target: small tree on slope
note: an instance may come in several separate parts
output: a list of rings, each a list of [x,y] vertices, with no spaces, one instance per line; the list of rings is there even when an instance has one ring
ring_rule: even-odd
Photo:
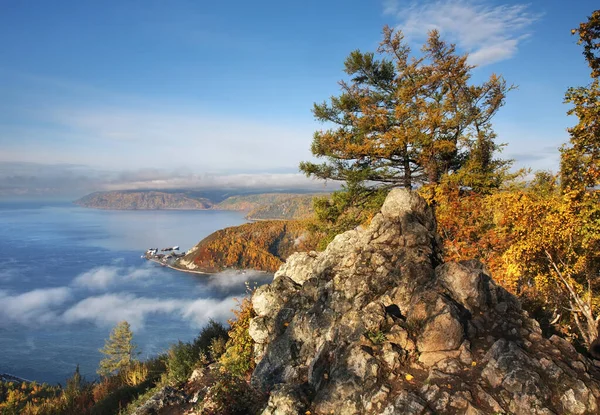
[[[109,338],[105,342],[105,347],[99,350],[105,357],[100,363],[97,373],[102,376],[109,376],[129,367],[133,363],[138,352],[136,351],[137,347],[133,342],[133,334],[127,321],[122,321],[115,326],[112,331]]]

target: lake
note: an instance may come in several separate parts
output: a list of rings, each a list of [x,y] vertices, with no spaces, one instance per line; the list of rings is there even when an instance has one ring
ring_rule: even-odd
[[[139,257],[150,247],[166,247],[178,245],[185,251],[213,231],[247,222],[241,213],[224,211],[107,211],[81,208],[68,203],[46,203],[0,202],[0,372],[42,382],[61,383],[74,372],[77,363],[88,380],[95,378],[96,369],[102,356],[98,351],[116,323],[125,319],[131,324],[142,359],[161,353],[178,340],[191,341],[210,318],[225,322],[236,305],[234,298],[243,298],[247,280],[260,284],[268,281],[272,276],[258,273],[243,274],[229,273],[205,276],[180,272],[159,266]]]

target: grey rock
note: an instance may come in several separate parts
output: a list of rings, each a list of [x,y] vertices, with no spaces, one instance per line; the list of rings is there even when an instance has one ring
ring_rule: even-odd
[[[525,313],[514,296],[495,284],[485,267],[476,261],[443,264],[433,211],[416,193],[396,189],[390,193],[381,210],[367,226],[338,235],[322,253],[293,254],[277,273],[272,283],[255,291],[252,301],[257,316],[251,322],[249,332],[255,343],[256,368],[252,376],[252,385],[272,394],[265,415],[310,411],[314,414],[421,414],[440,413],[597,414],[600,385],[594,364],[579,354],[562,338],[543,339],[539,324]]]
[[[307,406],[307,398],[301,389],[290,385],[280,385],[272,391],[268,400],[267,407],[263,410],[262,415],[302,415],[305,413]]]

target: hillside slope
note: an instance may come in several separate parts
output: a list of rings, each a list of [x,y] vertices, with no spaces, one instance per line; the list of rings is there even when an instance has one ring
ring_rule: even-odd
[[[312,216],[314,212],[312,202],[315,195],[311,194],[312,195],[292,195],[287,198],[267,204],[261,205],[248,212],[247,218],[251,220],[270,220],[279,219],[283,220],[306,219]]]
[[[247,217],[252,220],[280,220],[303,219],[312,215],[312,199],[317,195],[313,194],[273,193],[265,193],[263,194],[232,196],[214,206],[215,209],[243,211],[248,212]]]
[[[109,192],[96,192],[86,196],[74,202],[76,204],[83,207],[102,209],[127,210],[148,210],[171,209],[189,210],[208,209],[214,205],[210,200],[203,198],[194,198],[184,193],[175,193],[156,191],[111,191]]]
[[[177,261],[176,266],[183,269],[211,273],[231,268],[236,269],[250,269],[275,272],[287,257],[300,248],[302,236],[305,232],[302,224],[297,221],[262,221],[223,229],[215,232],[201,241],[189,251],[184,257]]]
[[[132,191],[119,191],[96,192],[85,196],[73,202],[80,206],[90,208],[116,210],[166,210],[170,209],[191,210],[204,210],[209,209],[239,211],[247,212],[247,218],[254,220],[284,220],[303,219],[312,215],[312,200],[315,194],[275,193],[264,193],[245,195],[230,196],[223,200],[223,192],[215,191],[176,191],[146,190]]]

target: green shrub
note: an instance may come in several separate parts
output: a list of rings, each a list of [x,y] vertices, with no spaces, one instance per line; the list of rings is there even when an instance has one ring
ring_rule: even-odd
[[[210,345],[208,349],[211,360],[217,360],[225,353],[227,346],[227,338],[220,337],[216,338],[213,338]]]
[[[198,406],[202,413],[208,415],[247,415],[259,413],[266,401],[266,397],[250,386],[244,379],[229,373],[220,373],[214,384],[208,390],[204,398]]]
[[[192,343],[185,343],[180,341],[171,347],[167,354],[166,363],[165,361],[167,371],[166,378],[167,382],[181,383],[187,380],[195,368],[214,360],[218,359],[225,349],[224,345],[228,335],[226,328],[220,323],[210,320],[197,337]]]
[[[152,387],[152,383],[150,381],[146,381],[136,386],[131,386],[127,385],[121,386],[115,390],[111,391],[108,395],[94,405],[89,412],[92,415],[97,415],[118,414],[121,409],[126,407],[130,402],[134,400],[148,389]]]
[[[254,354],[254,341],[250,336],[248,331],[251,318],[255,316],[250,298],[246,298],[238,303],[238,310],[234,311],[236,319],[230,320],[231,329],[229,332],[229,339],[227,343],[227,348],[224,354],[221,356],[220,361],[223,370],[228,372],[235,376],[246,376],[255,367]]]
[[[146,364],[138,361],[136,361],[128,367],[121,370],[121,375],[124,383],[130,386],[136,386],[144,382],[148,377],[148,368]]]
[[[377,331],[367,331],[365,335],[372,343],[377,345],[381,344],[385,341],[386,337],[384,333],[379,330],[375,330]]]
[[[228,332],[224,325],[213,320],[209,320],[208,324],[203,328],[197,338],[194,340],[193,345],[198,354],[203,351],[208,352],[210,347],[212,343],[215,339],[228,339]]]
[[[167,380],[172,382],[179,383],[184,382],[188,379],[199,360],[199,355],[193,345],[179,341],[179,342],[170,348],[167,354],[166,366],[167,370]]]

